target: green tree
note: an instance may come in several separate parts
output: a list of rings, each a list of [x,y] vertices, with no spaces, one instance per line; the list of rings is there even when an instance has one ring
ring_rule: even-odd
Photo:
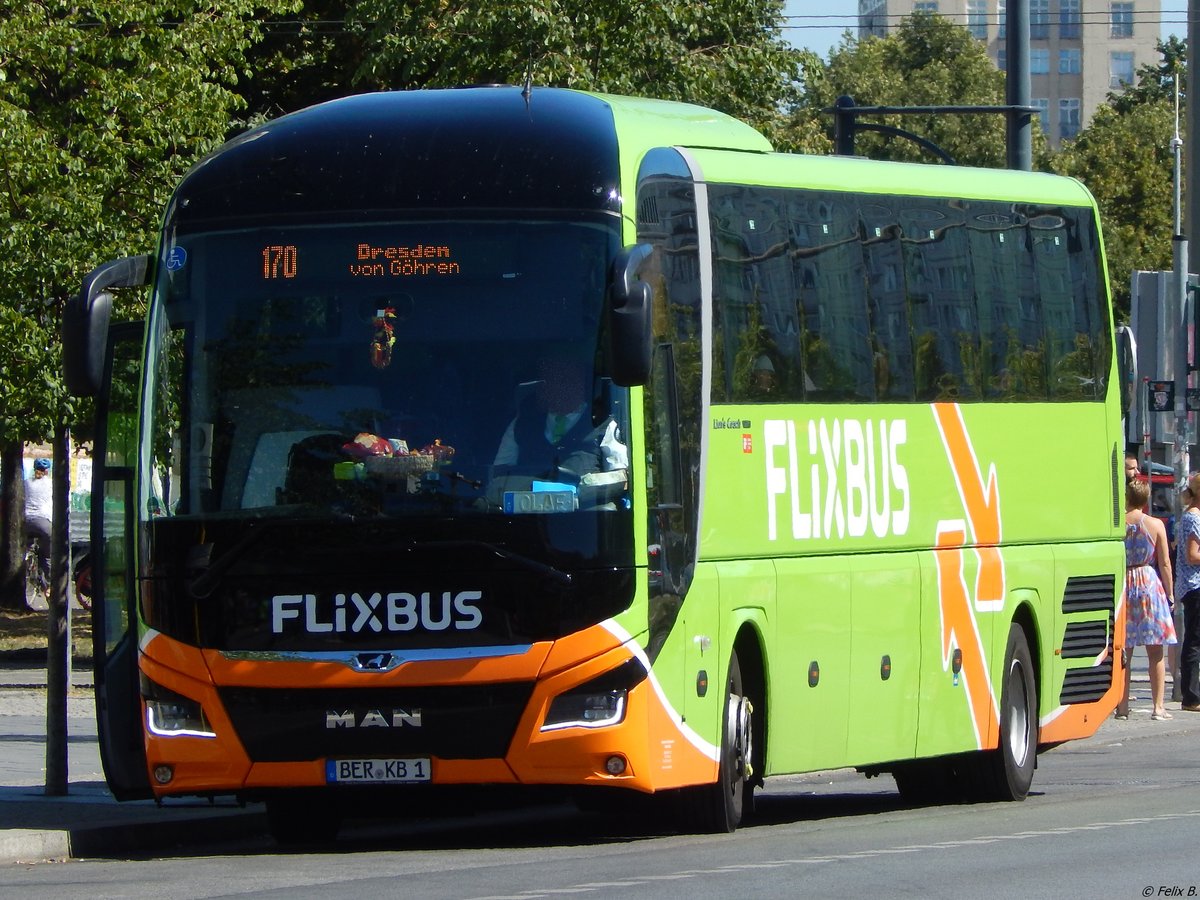
[[[1119,93],[1109,93],[1109,103],[1119,112],[1127,112],[1140,105],[1159,100],[1173,103],[1177,77],[1181,101],[1186,97],[1187,43],[1173,34],[1165,41],[1158,42],[1157,49],[1161,57],[1157,65],[1144,65],[1138,68],[1136,84]]]
[[[778,104],[796,102],[801,62],[807,55],[791,47],[781,35],[783,0],[712,0],[704,5],[678,0],[649,3],[594,4],[583,0],[496,0],[487,4],[462,0],[420,0],[402,4],[381,0],[339,3],[328,0],[305,0],[300,14],[266,23],[267,38],[255,52],[257,60],[268,63],[245,87],[251,114],[272,115],[340,95],[370,90],[433,88],[495,83],[555,86],[687,101],[717,108],[767,130],[776,124]]]
[[[1099,109],[1082,132],[1048,162],[1051,170],[1079,178],[1093,193],[1101,211],[1111,291],[1118,320],[1127,321],[1130,313],[1130,283],[1133,270],[1168,270],[1172,268],[1173,196],[1174,74],[1179,73],[1182,87],[1185,65],[1183,46],[1175,39],[1158,45],[1164,57],[1160,66],[1144,66],[1139,72],[1139,84],[1120,95],[1110,95],[1109,103]]]
[[[318,103],[369,90],[405,87],[369,82],[359,75],[365,56],[364,27],[346,21],[355,4],[346,0],[296,0],[295,9],[264,19],[261,40],[248,49],[246,71],[236,88],[246,103],[240,122],[244,125],[275,117]]]
[[[81,417],[63,391],[58,333],[62,307],[88,270],[108,258],[152,249],[161,212],[181,173],[224,137],[231,117],[243,102],[234,90],[249,46],[257,38],[261,14],[279,15],[291,6],[291,0],[173,0],[95,0],[86,4],[59,0],[0,1],[0,260],[5,276],[0,289],[0,379],[5,397],[0,420],[0,445],[4,450],[3,518],[5,533],[0,601],[12,606],[24,601],[19,588],[19,490],[13,485],[22,442],[44,440]]]
[[[807,59],[803,72],[804,98],[792,109],[780,142],[781,149],[828,152],[833,150],[834,117],[825,110],[831,109],[839,96],[849,96],[860,106],[1000,105],[1005,102],[1005,77],[987,57],[984,45],[963,28],[939,16],[921,13],[911,16],[885,38],[869,37],[862,39],[847,35],[826,61]],[[1001,167],[1006,164],[1005,118],[998,114],[958,115],[956,114],[865,117],[859,121],[905,129],[937,144],[960,164]],[[856,152],[869,158],[929,162],[935,161],[928,152],[906,139],[860,131],[856,137]]]

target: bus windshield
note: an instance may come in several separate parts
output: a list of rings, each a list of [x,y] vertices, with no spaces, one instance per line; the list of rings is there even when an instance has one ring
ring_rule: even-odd
[[[142,496],[142,517],[387,519],[544,516],[585,513],[629,515],[626,393],[606,379],[601,324],[607,269],[619,242],[615,222],[599,216],[591,222],[526,219],[252,227],[174,235],[168,221],[152,317],[148,375],[150,424],[143,453],[153,467]]]

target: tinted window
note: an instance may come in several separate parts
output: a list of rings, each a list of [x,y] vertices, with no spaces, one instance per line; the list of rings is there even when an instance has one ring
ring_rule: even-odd
[[[1091,210],[1013,203],[716,185],[710,187],[714,277],[714,400],[754,402],[936,401],[1102,399],[1110,351],[1106,299],[1099,264],[1099,239]]]

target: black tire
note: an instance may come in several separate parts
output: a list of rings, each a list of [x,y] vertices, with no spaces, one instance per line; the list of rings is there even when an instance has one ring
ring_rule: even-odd
[[[42,575],[38,565],[37,553],[30,549],[26,554],[25,577],[25,603],[27,608],[42,610],[48,608],[49,598],[49,587]]]
[[[90,558],[90,554],[85,552],[75,562],[71,581],[74,591],[74,598],[82,610],[90,611],[92,607],[92,572]]]
[[[268,831],[273,839],[282,846],[317,846],[332,843],[336,838],[342,822],[342,812],[331,804],[323,802],[309,794],[298,793],[294,794],[283,794],[267,799],[266,806]]]
[[[1028,795],[1036,765],[1037,740],[1039,723],[1037,691],[1032,659],[1024,629],[1015,623],[1010,626],[1001,685],[999,736],[999,748],[983,753],[979,760],[977,790],[978,800],[1021,801]]]
[[[718,777],[716,783],[695,789],[697,815],[689,829],[715,833],[733,833],[753,811],[753,707],[748,697],[743,694],[743,685],[738,658],[735,651],[731,657],[727,674]]]

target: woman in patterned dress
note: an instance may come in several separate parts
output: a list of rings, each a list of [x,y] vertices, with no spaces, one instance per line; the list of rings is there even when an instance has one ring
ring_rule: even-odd
[[[1150,494],[1150,484],[1135,479],[1126,484],[1126,645],[1131,659],[1134,647],[1144,646],[1147,653],[1153,709],[1151,719],[1173,718],[1164,706],[1165,669],[1163,647],[1177,642],[1172,615],[1173,582],[1166,529],[1160,521],[1144,512]],[[1117,718],[1127,718],[1129,710],[1129,669],[1127,665],[1124,695],[1116,711]]]

